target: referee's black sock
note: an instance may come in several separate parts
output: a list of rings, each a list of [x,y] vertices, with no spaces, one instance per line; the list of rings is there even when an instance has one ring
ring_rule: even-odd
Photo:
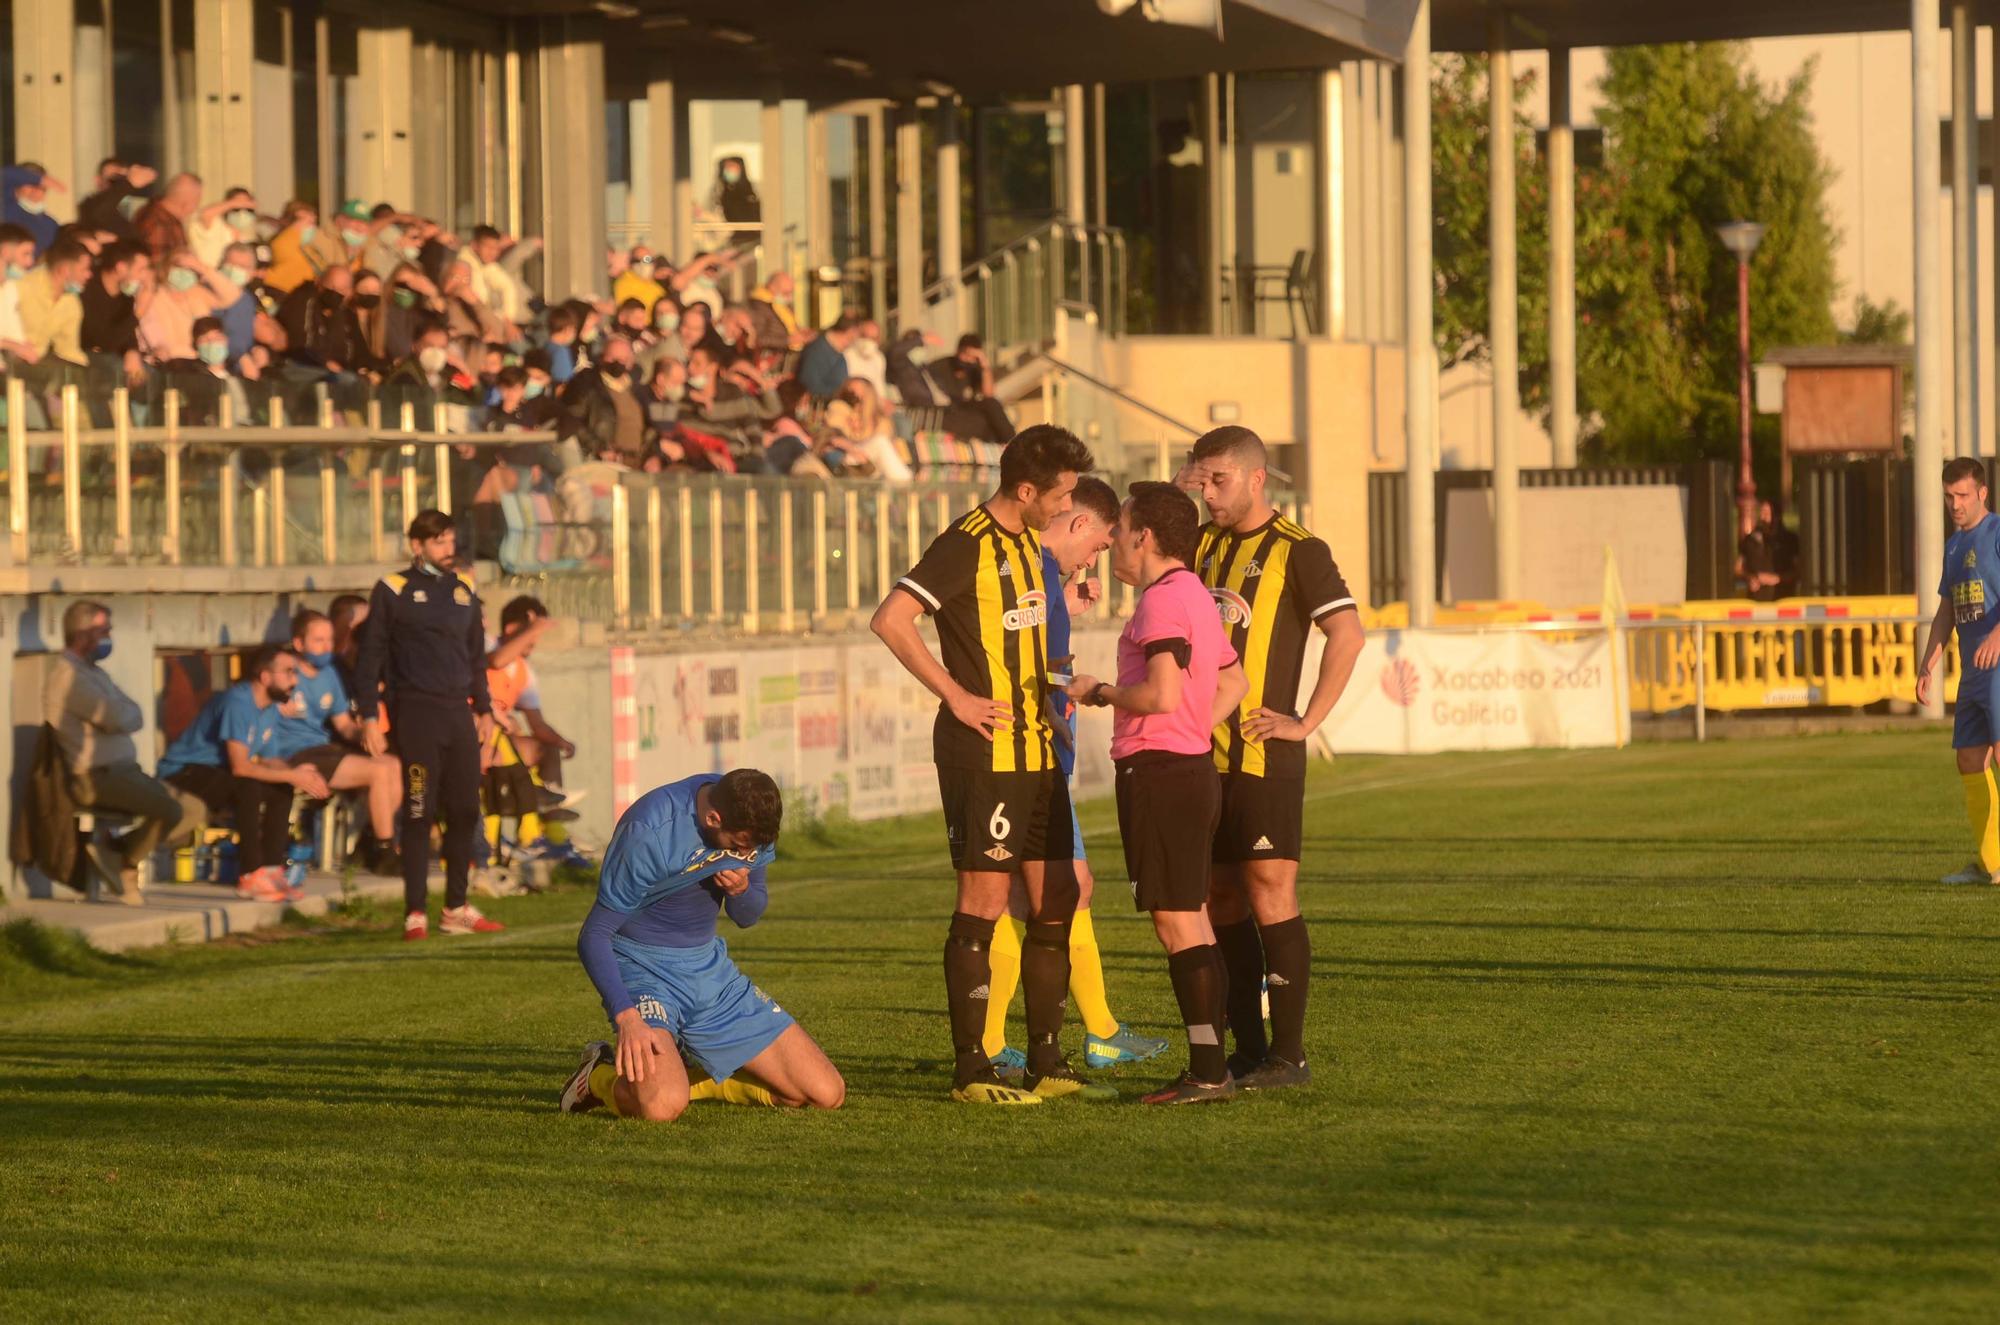
[[[953,1084],[961,1086],[974,1079],[991,1073],[991,1065],[982,1045],[989,994],[990,970],[989,953],[996,922],[965,913],[953,913],[944,950],[944,970],[955,1063]]]
[[[1189,1071],[1198,1081],[1219,1084],[1228,1074],[1221,1035],[1227,977],[1220,952],[1214,943],[1184,949],[1169,955],[1169,973],[1189,1039]]]
[[[1070,968],[1069,942],[1070,920],[1032,922],[1027,925],[1021,963],[1027,1038],[1026,1058],[1029,1071],[1040,1074],[1061,1062],[1059,1038],[1065,1014]]]
[[[1262,1060],[1268,1049],[1265,1031],[1261,994],[1265,970],[1265,951],[1255,919],[1247,918],[1239,923],[1215,926],[1216,941],[1227,971],[1227,1017],[1238,1055],[1253,1062]]]
[[[1310,937],[1302,915],[1261,929],[1269,985],[1271,1053],[1294,1064],[1304,1064],[1303,1032],[1307,1008],[1311,958]]]

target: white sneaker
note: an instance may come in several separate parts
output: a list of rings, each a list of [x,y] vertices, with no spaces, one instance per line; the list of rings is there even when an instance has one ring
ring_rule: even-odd
[[[1989,884],[1995,881],[1993,876],[1986,871],[1978,860],[1974,860],[1958,871],[1942,877],[1940,883],[1948,885],[1962,885]]]
[[[475,907],[469,904],[456,908],[446,908],[441,914],[440,929],[443,934],[451,935],[497,932],[504,929],[503,925],[487,918]]]

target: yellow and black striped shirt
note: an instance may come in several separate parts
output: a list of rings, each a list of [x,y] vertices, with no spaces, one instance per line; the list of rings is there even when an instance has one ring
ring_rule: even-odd
[[[934,755],[939,765],[1003,772],[1056,769],[1045,705],[1047,602],[1041,547],[1033,530],[1007,531],[981,505],[957,520],[934,540],[918,564],[896,583],[936,618],[944,666],[956,682],[974,694],[1007,703],[1011,711],[1008,728],[990,742],[960,722],[941,704],[934,730]]]
[[[1214,755],[1218,770],[1262,777],[1303,777],[1306,760],[1302,741],[1255,741],[1242,733],[1241,718],[1261,706],[1296,716],[1304,654],[1310,628],[1331,614],[1357,606],[1325,543],[1295,522],[1275,514],[1259,527],[1239,533],[1205,525],[1197,552],[1196,569],[1213,596],[1232,643],[1242,661],[1250,688],[1236,713],[1214,729]]]

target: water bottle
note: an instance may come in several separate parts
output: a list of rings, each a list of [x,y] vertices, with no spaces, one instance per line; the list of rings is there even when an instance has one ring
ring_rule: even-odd
[[[225,839],[215,847],[214,866],[214,883],[223,886],[234,886],[238,881],[238,854],[237,845],[233,839]]]
[[[288,888],[302,888],[314,857],[314,848],[310,842],[293,841],[288,848],[285,872],[285,882]]]

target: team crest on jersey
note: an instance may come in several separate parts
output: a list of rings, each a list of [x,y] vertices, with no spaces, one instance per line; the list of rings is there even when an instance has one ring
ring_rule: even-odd
[[[469,606],[471,602],[471,593],[462,583],[454,587],[454,602],[460,606]]]
[[[333,699],[330,691],[320,695],[319,706],[322,709],[330,709],[332,705]]]
[[[1252,615],[1250,604],[1243,596],[1233,590],[1221,587],[1213,587],[1211,593],[1216,602],[1220,617],[1226,626],[1233,627],[1249,623]]]
[[[1966,553],[1962,564],[1964,569],[1970,571],[1976,569],[1977,564],[1976,551],[1973,549],[1968,549]]]
[[[1262,570],[1260,563],[1252,558],[1247,564],[1243,572],[1243,579],[1261,576]]]
[[[1013,853],[1006,847],[996,844],[987,849],[983,854],[998,863],[1012,859]]]
[[[412,601],[415,603],[426,603],[428,600],[427,592],[422,589],[417,589],[412,592]]]
[[[1023,630],[1045,625],[1048,619],[1046,594],[1040,590],[1031,590],[1019,596],[1016,608],[1003,614],[1002,621],[1004,628],[1010,631]]]

